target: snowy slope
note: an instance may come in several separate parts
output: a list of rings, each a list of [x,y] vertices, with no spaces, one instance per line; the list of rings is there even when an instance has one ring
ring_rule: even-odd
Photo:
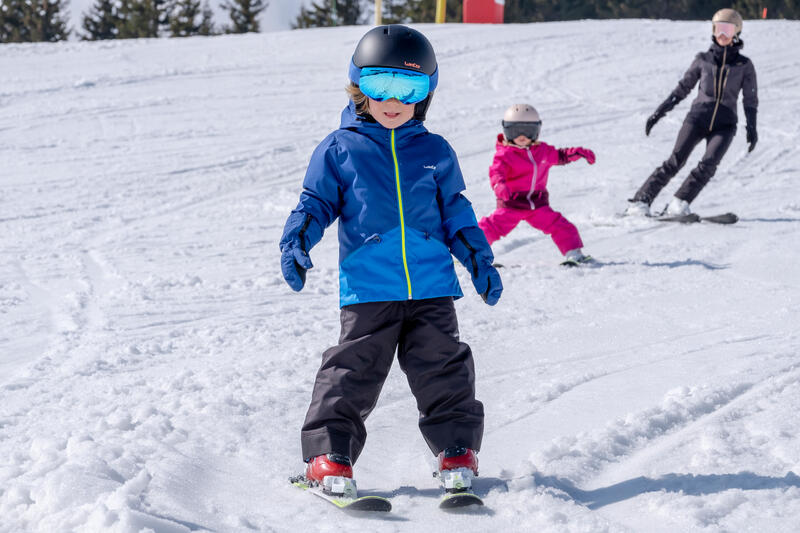
[[[0,67],[0,532],[172,532],[329,531],[638,531],[796,531],[800,507],[800,298],[800,199],[797,192],[800,133],[800,60],[790,44],[800,38],[800,22],[745,22],[745,53],[755,61],[760,85],[759,146],[747,155],[742,126],[714,180],[693,205],[702,214],[734,210],[743,218],[736,226],[677,226],[615,217],[644,178],[668,155],[689,100],[643,136],[645,118],[668,95],[696,52],[708,46],[707,22],[585,21],[496,27],[456,25],[420,26],[436,46],[442,73],[427,125],[450,140],[458,153],[477,214],[486,215],[495,205],[486,174],[503,108],[517,100],[533,102],[544,118],[542,139],[558,146],[584,145],[597,151],[598,163],[554,168],[550,180],[551,202],[580,228],[587,250],[606,264],[598,269],[564,270],[549,238],[523,226],[495,245],[506,289],[498,306],[486,308],[459,266],[466,297],[457,302],[461,335],[475,352],[478,393],[487,411],[478,490],[486,498],[487,510],[461,517],[439,513],[430,455],[416,428],[416,409],[403,374],[394,367],[368,425],[370,438],[355,471],[363,492],[391,496],[395,509],[389,516],[349,517],[290,487],[285,479],[300,469],[299,432],[321,352],[338,338],[336,230],[332,227],[311,255],[315,264],[303,293],[293,293],[280,277],[277,242],[287,214],[295,204],[311,150],[339,121],[347,61],[364,27],[187,39],[2,46]],[[678,177],[656,203],[665,203],[680,181]]]

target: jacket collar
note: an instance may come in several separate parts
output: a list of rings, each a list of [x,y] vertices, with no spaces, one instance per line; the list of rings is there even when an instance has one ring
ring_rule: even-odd
[[[717,64],[720,64],[724,53],[726,58],[726,63],[731,63],[738,55],[744,44],[740,39],[736,41],[727,47],[720,46],[712,37],[712,44],[709,50],[712,54]]]
[[[504,143],[505,139],[504,135],[501,133],[497,135],[496,150],[513,151],[515,150],[520,151],[533,150],[538,145],[535,143],[527,147],[520,147],[512,143],[506,144]]]
[[[342,110],[340,129],[347,129],[358,132],[371,138],[379,142],[386,142],[390,137],[391,130],[384,127],[369,117],[365,117],[356,113],[355,105],[351,100],[348,105]],[[395,143],[401,143],[412,137],[421,134],[428,132],[420,120],[412,119],[395,129]]]

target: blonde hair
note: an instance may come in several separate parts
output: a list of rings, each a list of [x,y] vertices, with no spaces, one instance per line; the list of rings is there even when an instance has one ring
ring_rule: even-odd
[[[510,139],[505,138],[505,134],[502,143],[505,146],[509,146],[520,147],[514,143],[513,140],[508,140]],[[541,143],[538,139],[536,140],[531,142],[530,147],[537,146]]]
[[[362,93],[359,87],[355,83],[351,82],[345,87],[345,89],[349,97],[354,103],[356,107],[356,112],[359,114],[369,114],[368,99],[366,95]]]

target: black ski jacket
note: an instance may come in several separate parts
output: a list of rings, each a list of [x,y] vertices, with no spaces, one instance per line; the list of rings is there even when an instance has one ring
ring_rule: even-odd
[[[677,99],[675,103],[687,97],[699,80],[699,92],[692,105],[686,120],[699,126],[707,127],[709,131],[735,126],[737,122],[737,105],[739,92],[743,91],[743,103],[748,125],[755,127],[755,117],[758,104],[756,74],[754,66],[750,59],[739,53],[743,45],[743,41],[739,40],[725,48],[714,42],[709,50],[698,54],[670,96]]]

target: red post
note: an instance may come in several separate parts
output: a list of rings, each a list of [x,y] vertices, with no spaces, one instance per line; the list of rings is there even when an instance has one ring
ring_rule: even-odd
[[[762,19],[766,19],[767,17],[767,7],[764,7],[763,10],[762,15]]]
[[[504,15],[504,4],[505,0],[463,0],[463,23],[489,23],[502,24]]]

